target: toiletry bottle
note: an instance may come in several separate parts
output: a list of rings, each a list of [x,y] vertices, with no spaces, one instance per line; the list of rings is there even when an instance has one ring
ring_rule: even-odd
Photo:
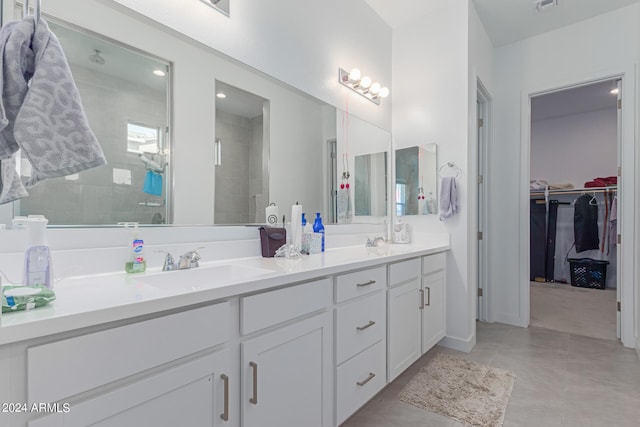
[[[320,233],[322,238],[321,251],[324,252],[325,250],[325,229],[320,216],[320,212],[316,213],[316,218],[314,223],[313,228],[314,233]]]
[[[48,221],[44,216],[38,215],[31,215],[26,219],[27,233],[27,249],[25,253],[24,268],[24,285],[29,286],[40,285],[51,289],[53,284],[52,275],[52,267],[50,253],[46,237],[46,228]]]
[[[436,214],[437,210],[435,200],[432,192],[429,192],[428,194],[426,208],[427,206],[427,214]]]
[[[301,224],[302,222],[303,229],[304,227],[307,223],[307,221],[305,217],[305,213],[302,213]]]
[[[144,253],[144,242],[140,233],[137,222],[132,223],[127,223],[126,227],[133,225],[133,229],[130,241],[130,256],[125,266],[126,273],[140,273],[146,271],[146,261]]]

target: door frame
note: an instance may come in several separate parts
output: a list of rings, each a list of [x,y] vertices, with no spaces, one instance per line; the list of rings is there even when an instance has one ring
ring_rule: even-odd
[[[633,261],[638,253],[634,242],[637,219],[635,213],[636,196],[635,167],[637,163],[635,145],[635,66],[631,65],[621,70],[616,70],[567,81],[560,81],[540,87],[527,89],[521,92],[520,197],[520,237],[519,282],[521,326],[528,327],[530,322],[529,244],[530,240],[528,224],[530,220],[529,205],[530,156],[531,144],[530,136],[531,128],[531,97],[608,80],[620,79],[622,90],[622,132],[618,149],[619,165],[621,169],[620,182],[618,186],[618,234],[623,236],[618,248],[617,254],[621,261],[617,279],[620,292],[621,316],[621,341],[624,346],[632,348],[636,347],[634,318],[635,310],[635,269]]]
[[[476,318],[480,321],[492,321],[490,303],[489,258],[489,240],[491,235],[489,221],[490,216],[489,187],[488,183],[489,175],[489,158],[493,123],[492,118],[492,97],[479,78],[477,80],[476,119],[483,119],[483,127],[476,126],[476,138],[475,142],[477,173],[478,177],[476,187],[477,195],[477,231],[483,233],[483,239],[477,239],[477,263]],[[480,296],[480,290],[482,290],[482,296]],[[479,181],[482,175],[482,182]],[[479,190],[482,185],[482,191]]]

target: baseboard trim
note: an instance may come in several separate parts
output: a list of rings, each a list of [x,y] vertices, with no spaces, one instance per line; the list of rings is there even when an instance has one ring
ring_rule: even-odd
[[[471,352],[474,347],[476,343],[476,337],[474,333],[472,336],[466,339],[459,338],[447,336],[442,339],[438,344],[439,345],[450,349],[467,353]]]

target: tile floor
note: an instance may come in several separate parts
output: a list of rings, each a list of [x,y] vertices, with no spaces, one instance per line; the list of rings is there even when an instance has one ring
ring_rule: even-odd
[[[402,402],[395,398],[412,376],[437,353],[446,352],[468,360],[510,370],[516,374],[516,382],[507,408],[504,427],[540,427],[563,426],[598,427],[636,427],[640,425],[640,361],[634,350],[625,348],[616,341],[592,338],[534,327],[521,328],[499,324],[477,323],[477,344],[470,354],[458,352],[437,346],[425,355],[343,424],[344,427],[456,427],[460,424],[443,416],[425,411]]]

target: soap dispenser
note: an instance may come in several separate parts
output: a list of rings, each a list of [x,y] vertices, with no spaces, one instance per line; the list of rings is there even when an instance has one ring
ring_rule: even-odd
[[[48,221],[43,215],[29,215],[26,220],[27,232],[27,249],[25,253],[24,266],[24,286],[31,286],[39,285],[51,289],[53,284],[51,258],[46,236],[46,228]]]
[[[133,226],[133,228],[129,243],[130,256],[125,266],[125,271],[128,273],[140,273],[146,271],[146,261],[144,253],[144,241],[142,237],[136,221],[131,223],[125,223],[126,228]]]
[[[324,252],[325,250],[325,230],[319,211],[317,214],[316,212],[316,217],[314,222],[313,229],[314,233],[318,233],[321,234],[321,251]]]

